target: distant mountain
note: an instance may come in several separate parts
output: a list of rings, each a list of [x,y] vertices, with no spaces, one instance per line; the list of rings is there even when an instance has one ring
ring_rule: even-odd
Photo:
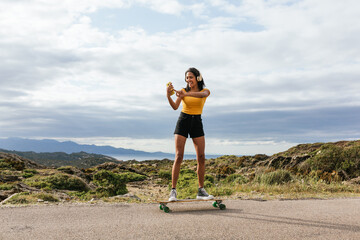
[[[130,155],[135,157],[133,158],[144,156],[153,156],[166,158],[173,157],[173,154],[171,154],[160,152],[149,152],[133,150],[134,149],[117,148],[110,146],[83,145],[70,141],[60,142],[55,140],[47,139],[39,140],[19,138],[9,138],[5,139],[0,139],[0,148],[8,150],[21,151],[30,151],[38,153],[60,152],[64,152],[69,154],[74,153],[82,152],[98,154],[107,155]]]
[[[28,159],[36,163],[49,167],[74,166],[80,168],[88,168],[102,164],[108,162],[118,163],[121,162],[113,158],[105,155],[97,154],[82,152],[68,154],[63,152],[56,152],[50,153],[48,152],[36,153],[32,151],[23,152],[19,151],[12,151],[0,149],[0,157],[5,154],[10,154],[14,156],[18,155],[23,158],[22,161]]]

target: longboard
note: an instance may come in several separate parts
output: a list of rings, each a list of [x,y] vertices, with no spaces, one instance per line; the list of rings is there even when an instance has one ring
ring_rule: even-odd
[[[177,203],[192,202],[209,201],[214,201],[212,205],[213,205],[213,207],[221,209],[219,210],[224,210],[226,209],[226,205],[221,202],[224,200],[215,198],[216,199],[180,199],[176,201],[170,201],[166,200],[162,201],[158,201],[160,210],[162,210],[166,213],[170,213],[170,209],[167,205],[167,204],[172,203]]]

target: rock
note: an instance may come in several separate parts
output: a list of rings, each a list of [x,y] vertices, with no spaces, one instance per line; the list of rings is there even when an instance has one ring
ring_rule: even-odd
[[[354,178],[348,181],[348,183],[353,184],[359,184],[360,186],[360,177],[356,177],[358,178]]]
[[[133,194],[129,193],[122,195],[118,195],[110,198],[130,198],[138,200],[141,200],[139,197]]]
[[[19,183],[14,187],[20,192],[24,192],[27,191],[34,192],[38,192],[42,191],[36,188],[31,187],[21,182]]]
[[[9,182],[14,182],[19,180],[19,177],[15,175],[0,175],[0,182],[4,182],[2,183]]]
[[[13,197],[17,195],[19,193],[15,193],[11,195],[1,202],[0,201],[0,205],[1,205],[8,201]]]

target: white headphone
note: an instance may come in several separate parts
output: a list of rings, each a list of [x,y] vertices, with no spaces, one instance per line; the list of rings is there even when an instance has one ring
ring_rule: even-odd
[[[199,77],[198,75],[197,79],[198,82],[202,81],[202,76],[200,72],[199,71]]]

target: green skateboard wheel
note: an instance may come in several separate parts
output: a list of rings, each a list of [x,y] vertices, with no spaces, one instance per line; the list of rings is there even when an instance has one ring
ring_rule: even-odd
[[[169,207],[165,206],[163,209],[165,213],[169,213],[170,210]]]
[[[214,202],[213,202],[212,206],[213,204],[213,207],[217,208],[218,207],[218,203],[216,201]]]
[[[159,206],[160,210],[163,210],[163,206],[160,204]]]
[[[220,211],[221,210],[225,210],[226,209],[226,205],[224,204],[219,204]]]

